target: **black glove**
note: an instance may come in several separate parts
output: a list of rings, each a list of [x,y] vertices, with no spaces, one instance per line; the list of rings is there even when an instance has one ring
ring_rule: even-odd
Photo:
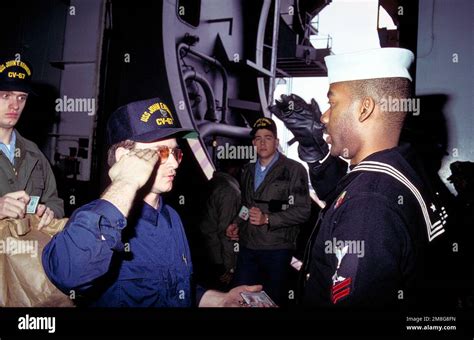
[[[281,102],[277,100],[275,105],[269,106],[269,110],[278,117],[293,134],[299,143],[298,152],[300,159],[306,162],[314,162],[323,159],[328,153],[329,149],[327,144],[323,138],[324,125],[320,122],[321,112],[317,103],[313,98],[311,104],[307,104],[302,98],[294,94],[289,95],[291,96],[281,95]]]

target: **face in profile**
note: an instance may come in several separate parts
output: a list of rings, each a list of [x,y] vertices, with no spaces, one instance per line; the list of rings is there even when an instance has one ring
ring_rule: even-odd
[[[330,85],[328,93],[329,105],[331,106],[325,111],[321,117],[321,121],[325,126],[327,135],[328,133],[327,143],[331,145],[331,155],[336,156],[341,156],[349,159],[353,157],[355,145],[357,141],[354,128],[355,128],[355,113],[354,111],[356,106],[349,89],[344,83],[334,83]]]

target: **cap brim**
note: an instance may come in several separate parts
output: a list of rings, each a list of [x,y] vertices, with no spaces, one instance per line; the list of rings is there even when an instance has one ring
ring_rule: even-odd
[[[253,137],[254,137],[257,131],[261,129],[265,129],[271,132],[275,135],[277,134],[276,130],[273,129],[269,127],[259,127],[255,128],[251,128],[253,129],[250,131],[250,136]]]
[[[131,140],[138,142],[152,142],[161,140],[167,138],[171,138],[194,139],[198,137],[198,133],[195,130],[182,128],[161,128],[146,133],[129,138]]]
[[[35,92],[30,84],[20,84],[16,83],[0,82],[0,91],[18,91],[28,93],[28,94],[37,96],[37,93]]]

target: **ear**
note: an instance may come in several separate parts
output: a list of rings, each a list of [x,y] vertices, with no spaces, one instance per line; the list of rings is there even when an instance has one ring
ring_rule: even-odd
[[[130,150],[122,147],[118,147],[115,151],[115,159],[117,163],[125,154],[129,153]]]
[[[358,118],[359,122],[363,122],[371,116],[375,109],[375,102],[372,97],[364,97],[361,101],[360,107],[359,110],[359,116]]]
[[[255,139],[256,138],[252,139],[252,145],[255,146],[256,146],[256,142]]]

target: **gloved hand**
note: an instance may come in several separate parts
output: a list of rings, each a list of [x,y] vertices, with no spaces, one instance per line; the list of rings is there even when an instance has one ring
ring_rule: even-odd
[[[270,111],[277,116],[294,135],[299,144],[298,149],[298,155],[303,161],[311,163],[323,159],[328,153],[329,149],[327,144],[323,138],[324,125],[320,122],[321,112],[317,103],[313,98],[311,104],[307,104],[302,98],[294,94],[290,94],[290,96],[282,95],[280,101],[276,100],[276,104],[268,107]]]

